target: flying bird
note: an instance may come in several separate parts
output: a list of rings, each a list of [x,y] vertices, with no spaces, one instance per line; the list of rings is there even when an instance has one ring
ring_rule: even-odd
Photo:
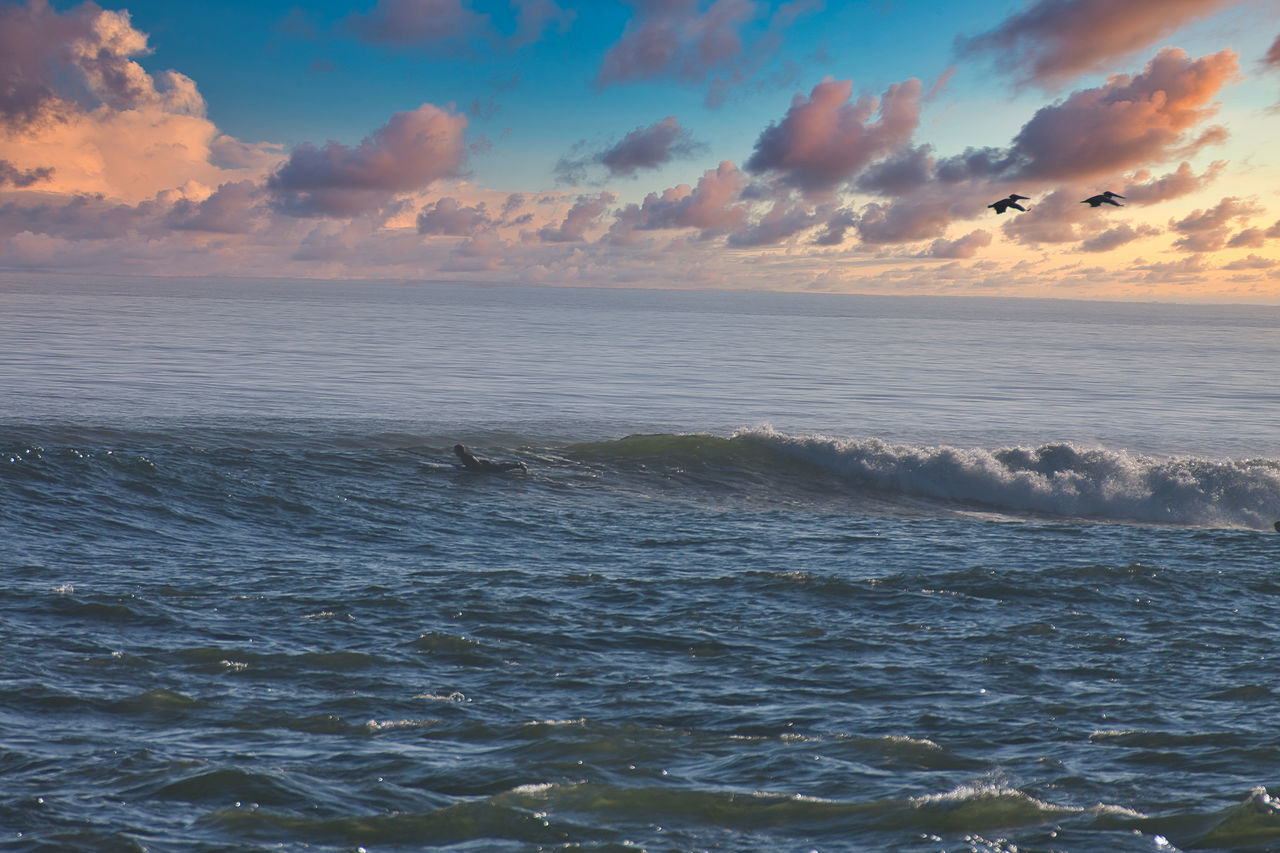
[[[1103,204],[1109,204],[1115,206],[1124,206],[1113,199],[1118,198],[1123,198],[1125,197],[1109,191],[1104,191],[1102,194],[1093,196],[1080,202],[1089,204],[1091,207],[1096,208]]]
[[[1012,194],[1005,198],[987,206],[994,209],[997,214],[1002,214],[1009,208],[1025,212],[1025,208],[1018,204],[1018,200],[1026,200],[1028,197],[1021,196],[1016,194]]]

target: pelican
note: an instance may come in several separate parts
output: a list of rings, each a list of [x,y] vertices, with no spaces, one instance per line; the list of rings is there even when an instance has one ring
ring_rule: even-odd
[[[997,214],[1003,214],[1005,210],[1011,208],[1016,210],[1025,212],[1026,209],[1017,202],[1029,198],[1015,194],[1012,194],[1005,198],[987,206],[994,209]]]
[[[1104,191],[1102,194],[1093,196],[1080,202],[1086,203],[1095,208],[1103,204],[1109,204],[1115,206],[1124,206],[1113,199],[1118,198],[1123,198],[1125,197],[1109,191]]]

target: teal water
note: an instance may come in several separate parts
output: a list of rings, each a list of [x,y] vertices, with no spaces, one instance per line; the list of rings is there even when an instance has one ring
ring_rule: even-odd
[[[29,281],[0,289],[0,640],[0,847],[17,850],[434,849],[473,850],[1084,850],[1273,849],[1280,841],[1275,802],[1277,661],[1280,458],[1276,391],[1266,384],[1280,313],[1252,309],[395,286]],[[528,474],[473,475],[454,468],[449,448],[461,439],[482,455],[526,462]]]

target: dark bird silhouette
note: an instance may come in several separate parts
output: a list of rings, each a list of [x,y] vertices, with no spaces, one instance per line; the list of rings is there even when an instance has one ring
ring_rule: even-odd
[[[1011,208],[1016,210],[1025,212],[1026,209],[1017,202],[1029,198],[1015,194],[1011,194],[1007,198],[1001,199],[987,207],[994,209],[997,214],[1003,214],[1006,210]]]
[[[1124,206],[1113,199],[1118,198],[1123,198],[1125,197],[1109,191],[1104,191],[1102,194],[1093,196],[1080,202],[1086,203],[1095,208],[1103,204],[1108,204],[1116,206]]]

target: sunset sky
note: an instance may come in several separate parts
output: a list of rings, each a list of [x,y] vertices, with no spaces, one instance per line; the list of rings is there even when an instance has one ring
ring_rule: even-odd
[[[1280,0],[1005,0],[836,2],[741,0],[393,0],[195,4],[150,0],[105,6],[32,0],[0,6],[0,274],[133,275],[522,282],[561,285],[1280,303]],[[997,215],[987,205],[1013,192],[1028,197],[1027,211]],[[1079,203],[1105,189],[1124,195],[1123,208]]]

